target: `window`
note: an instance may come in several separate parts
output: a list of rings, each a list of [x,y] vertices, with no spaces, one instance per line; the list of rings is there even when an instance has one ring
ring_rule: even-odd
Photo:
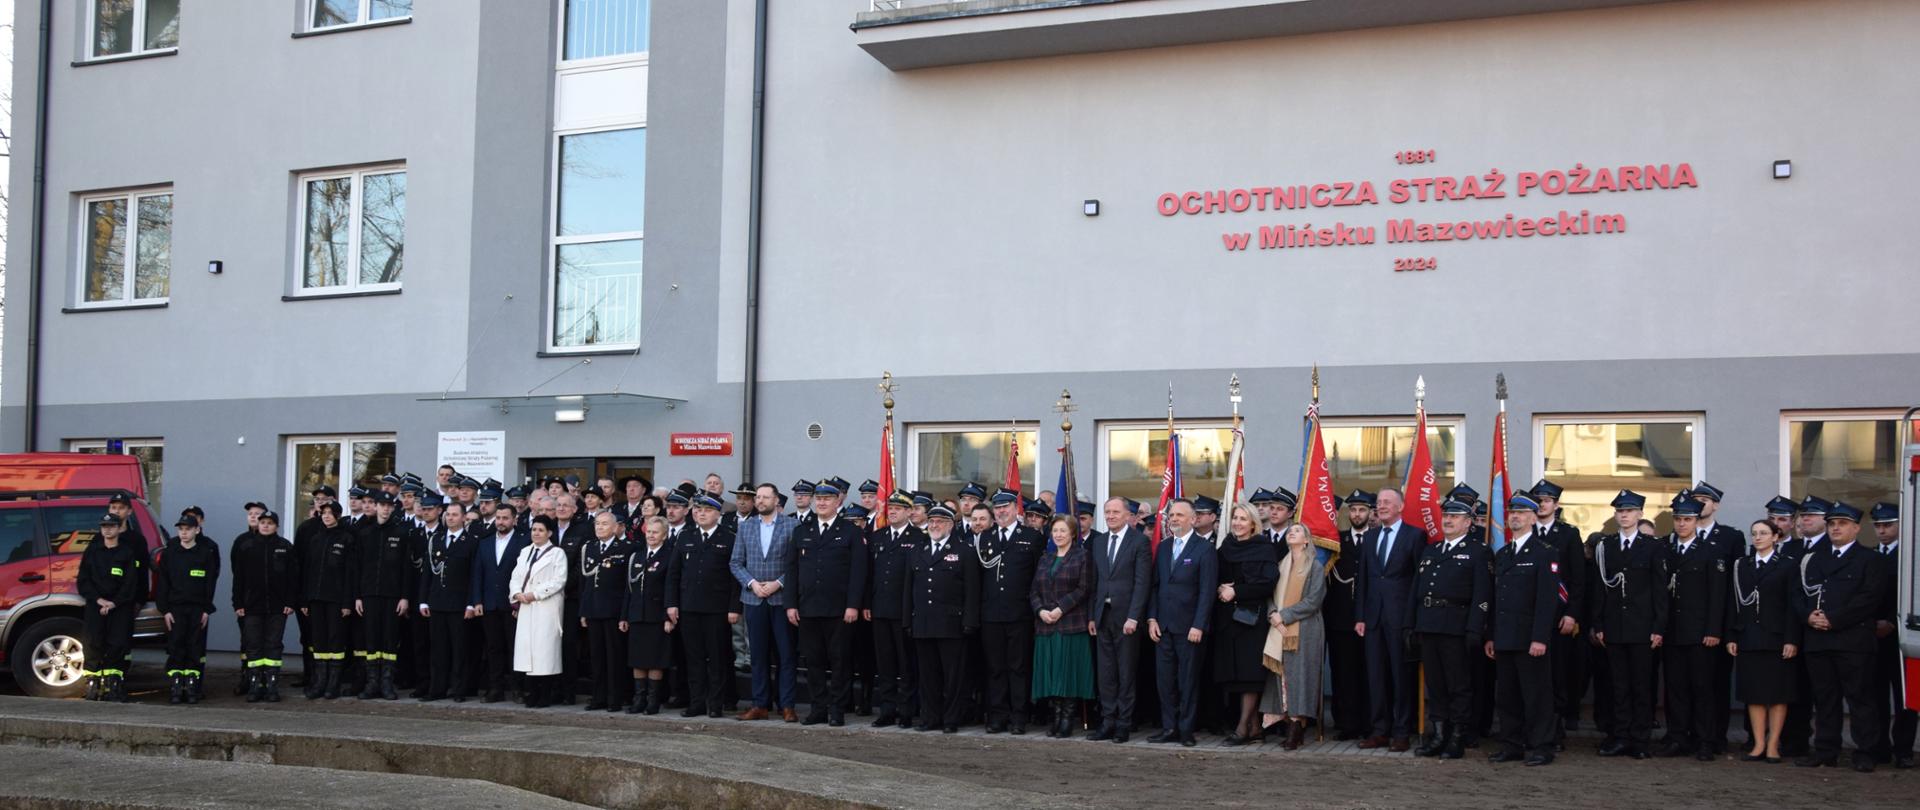
[[[121,453],[135,457],[140,460],[148,501],[157,507],[163,503],[162,496],[164,445],[161,439],[121,439]],[[74,440],[67,443],[70,452],[105,454],[109,448],[105,440]]]
[[[633,54],[645,54],[649,48],[649,20],[650,0],[566,0],[565,5],[564,42],[563,59],[570,61]]]
[[[1387,487],[1401,488],[1405,486],[1413,451],[1414,420],[1410,418],[1373,419],[1322,418],[1322,437],[1335,494],[1343,497],[1357,488],[1376,493]],[[1458,417],[1437,417],[1428,414],[1426,440],[1436,479],[1444,488],[1465,478],[1458,452],[1463,435],[1463,420]],[[1290,490],[1297,488],[1296,479],[1279,482]]]
[[[352,436],[297,437],[288,439],[287,457],[288,461],[286,503],[289,509],[282,514],[283,534],[304,519],[312,507],[311,491],[322,485],[332,486],[341,493],[357,483],[364,484],[395,471],[396,443],[392,435]]]
[[[300,275],[298,290],[304,292],[350,292],[399,289],[403,269],[406,189],[406,174],[403,167],[390,166],[343,172],[305,175],[300,178]]]
[[[1782,491],[1797,499],[1810,495],[1851,504],[1865,510],[1880,501],[1898,503],[1900,498],[1899,475],[1899,412],[1790,412],[1782,415]]]
[[[550,347],[556,350],[630,348],[639,346],[645,183],[645,127],[638,127],[559,135],[557,153],[557,182]]]
[[[321,29],[411,17],[413,0],[311,0],[311,13],[308,18],[311,29]]]
[[[83,198],[83,215],[77,254],[80,258],[80,306],[110,306],[166,302],[170,290],[172,199],[171,189],[157,189]]]
[[[1099,433],[1097,476],[1102,497],[1129,497],[1154,509],[1161,492],[1168,442],[1167,431],[1162,423],[1102,424]],[[1180,438],[1182,492],[1187,499],[1202,494],[1217,497],[1224,492],[1232,437],[1230,422],[1176,422]]]
[[[178,45],[180,0],[88,0],[89,56],[96,59],[176,50]]]
[[[1646,497],[1644,518],[1654,521],[1658,533],[1671,532],[1670,504],[1674,496],[1705,476],[1703,416],[1695,415],[1597,415],[1536,417],[1534,446],[1539,449],[1539,477],[1548,478],[1565,489],[1561,501],[1567,521],[1584,532],[1613,531],[1611,499],[1622,489],[1630,489]]]
[[[42,517],[48,537],[50,552],[55,555],[81,554],[98,535],[99,522],[103,509],[97,506],[48,506],[42,509]]]
[[[1017,427],[1004,424],[911,426],[907,429],[908,445],[905,449],[909,487],[930,492],[939,500],[957,497],[958,490],[970,481],[978,482],[990,492],[1006,482],[1010,436],[1018,442],[1021,482],[1025,491],[1034,492],[1037,473],[1037,429],[1031,423]]]
[[[0,566],[30,560],[38,555],[37,542],[39,529],[36,518],[36,510],[29,504],[21,504],[19,508],[0,509]]]

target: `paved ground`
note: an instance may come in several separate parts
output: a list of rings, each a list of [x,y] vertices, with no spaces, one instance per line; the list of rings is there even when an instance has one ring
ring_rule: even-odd
[[[1323,742],[1294,753],[1270,745],[1238,749],[1221,748],[1211,739],[1194,749],[1148,745],[1138,736],[1128,745],[982,734],[977,727],[952,736],[866,727],[866,718],[850,717],[848,728],[803,727],[775,722],[687,721],[668,711],[653,717],[585,712],[576,706],[531,710],[505,704],[332,701],[306,702],[294,692],[281,704],[244,704],[217,687],[214,705],[262,711],[473,720],[503,724],[667,732],[739,740],[789,750],[890,767],[967,784],[1024,791],[1097,806],[1261,806],[1534,808],[1741,805],[1789,807],[1831,806],[1912,808],[1920,805],[1920,771],[1881,770],[1868,776],[1847,771],[1721,761],[1655,760],[1642,762],[1602,759],[1593,754],[1594,737],[1581,737],[1550,767],[1495,766],[1473,751],[1466,760],[1445,762],[1353,749],[1350,744]]]

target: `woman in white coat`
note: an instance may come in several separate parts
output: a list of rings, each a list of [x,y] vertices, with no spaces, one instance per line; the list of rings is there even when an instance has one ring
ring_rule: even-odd
[[[553,518],[543,515],[533,518],[530,525],[531,545],[521,551],[509,581],[517,619],[515,630],[513,668],[527,677],[526,707],[539,708],[551,705],[558,677],[563,671],[562,641],[563,595],[569,569],[565,552],[552,543],[558,526]]]

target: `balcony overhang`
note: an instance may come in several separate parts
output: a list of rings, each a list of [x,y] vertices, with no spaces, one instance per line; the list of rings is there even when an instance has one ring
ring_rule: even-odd
[[[1657,3],[1674,0],[965,0],[931,4],[905,0],[900,7],[859,13],[851,27],[859,46],[892,71],[995,61],[1195,44]]]

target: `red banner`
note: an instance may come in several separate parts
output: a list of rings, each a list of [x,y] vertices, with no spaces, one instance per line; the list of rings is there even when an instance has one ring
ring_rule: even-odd
[[[1318,418],[1317,405],[1309,410],[1307,456],[1300,485],[1298,520],[1307,527],[1313,537],[1337,542],[1340,535],[1335,506],[1338,500],[1334,491]]]
[[[733,433],[672,433],[670,437],[670,455],[679,456],[695,455],[700,456],[727,456],[732,454],[733,446]]]
[[[1445,536],[1440,524],[1441,509],[1439,492],[1426,437],[1426,420],[1423,406],[1418,412],[1414,438],[1415,444],[1404,490],[1406,501],[1403,520],[1426,531],[1430,543],[1440,542]]]
[[[881,436],[880,463],[880,470],[877,481],[878,485],[878,502],[879,506],[874,515],[874,527],[885,528],[889,525],[886,516],[886,505],[895,489],[892,454],[892,425],[890,420],[884,424]]]

